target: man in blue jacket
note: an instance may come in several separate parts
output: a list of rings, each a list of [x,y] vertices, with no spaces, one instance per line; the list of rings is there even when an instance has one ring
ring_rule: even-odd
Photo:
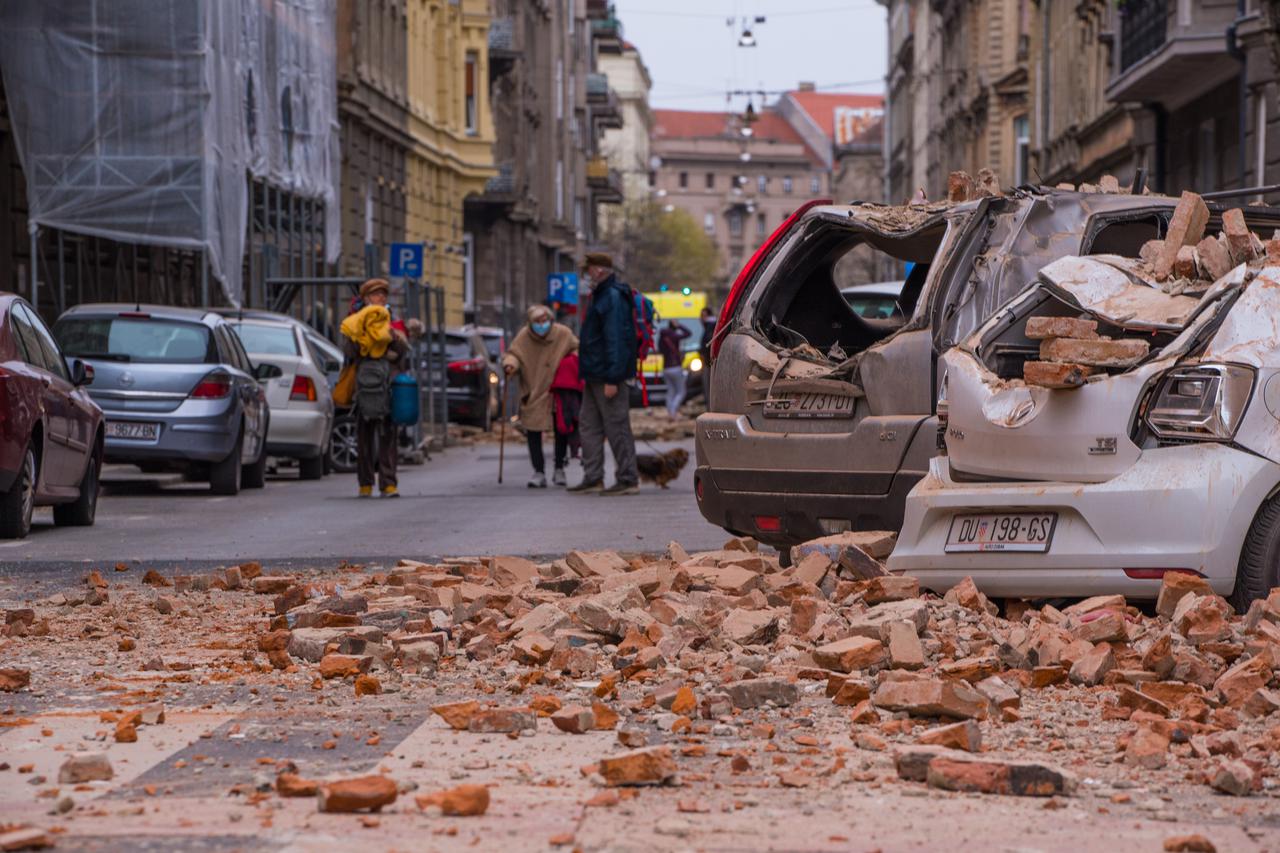
[[[639,492],[635,445],[630,422],[630,396],[628,386],[634,379],[637,369],[637,341],[633,297],[630,287],[617,279],[609,254],[587,253],[584,263],[584,281],[591,293],[582,321],[579,348],[579,368],[585,387],[580,418],[580,427],[584,472],[582,482],[567,491],[580,494],[629,495]],[[616,483],[608,488],[604,487],[604,443],[607,438],[616,462]]]

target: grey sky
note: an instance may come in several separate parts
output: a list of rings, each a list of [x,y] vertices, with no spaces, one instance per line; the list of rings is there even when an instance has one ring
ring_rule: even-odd
[[[813,81],[828,91],[882,93],[886,64],[886,38],[885,9],[872,0],[615,0],[618,16],[624,27],[624,37],[638,47],[653,77],[652,106],[664,108],[717,110],[726,108],[725,93],[728,89],[790,90],[801,80]],[[758,43],[754,48],[736,47],[742,17],[766,16],[765,24],[751,26]],[[733,109],[745,107],[745,97],[734,98]],[[739,21],[732,30],[725,22],[731,16]]]

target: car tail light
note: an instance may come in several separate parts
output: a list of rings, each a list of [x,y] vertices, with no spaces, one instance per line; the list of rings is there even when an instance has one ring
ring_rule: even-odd
[[[1167,573],[1182,573],[1189,574],[1194,576],[1203,577],[1201,573],[1194,570],[1183,568],[1125,568],[1124,572],[1126,576],[1132,579],[1161,579]]]
[[[702,501],[704,496],[704,483],[702,477],[695,477],[695,493],[697,501]]]
[[[468,374],[481,372],[485,365],[485,359],[481,357],[474,357],[476,358],[451,362],[446,365],[449,372],[464,373]]]
[[[754,522],[758,530],[762,532],[780,532],[782,527],[780,517],[774,516],[754,516]]]
[[[1173,368],[1163,375],[1156,386],[1145,414],[1146,423],[1158,437],[1207,441],[1228,441],[1233,438],[1246,409],[1254,384],[1255,375],[1252,368],[1231,364],[1203,364],[1198,366]]]
[[[314,382],[308,377],[295,375],[292,385],[289,399],[292,401],[298,401],[315,402],[317,398],[316,388]]]
[[[230,393],[231,382],[228,374],[216,373],[210,373],[200,380],[190,393],[190,397],[196,399],[219,399],[227,397]]]
[[[150,319],[151,315],[146,312],[135,311],[133,312],[121,312],[117,315],[122,318],[141,319]]]
[[[802,216],[813,207],[832,203],[831,199],[820,199],[806,202],[787,218],[753,254],[742,269],[733,284],[722,308],[710,344],[710,358],[712,362],[716,359],[728,325],[748,282],[754,275],[770,252]]]

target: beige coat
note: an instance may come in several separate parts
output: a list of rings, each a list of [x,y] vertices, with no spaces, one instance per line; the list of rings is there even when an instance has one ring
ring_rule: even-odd
[[[538,337],[527,324],[516,336],[503,358],[503,366],[512,365],[517,371],[514,375],[519,381],[521,389],[520,422],[527,430],[540,432],[553,429],[552,397],[549,390],[556,371],[563,357],[578,349],[578,339],[568,327],[559,323],[554,323],[545,337]]]

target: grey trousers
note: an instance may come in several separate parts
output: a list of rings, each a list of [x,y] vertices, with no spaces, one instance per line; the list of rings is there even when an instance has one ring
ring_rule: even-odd
[[[584,471],[583,476],[584,484],[604,480],[604,443],[607,438],[616,464],[616,478],[619,483],[638,484],[636,461],[635,441],[631,430],[629,388],[619,384],[617,394],[611,399],[605,399],[604,383],[586,382],[580,418],[580,431]]]

